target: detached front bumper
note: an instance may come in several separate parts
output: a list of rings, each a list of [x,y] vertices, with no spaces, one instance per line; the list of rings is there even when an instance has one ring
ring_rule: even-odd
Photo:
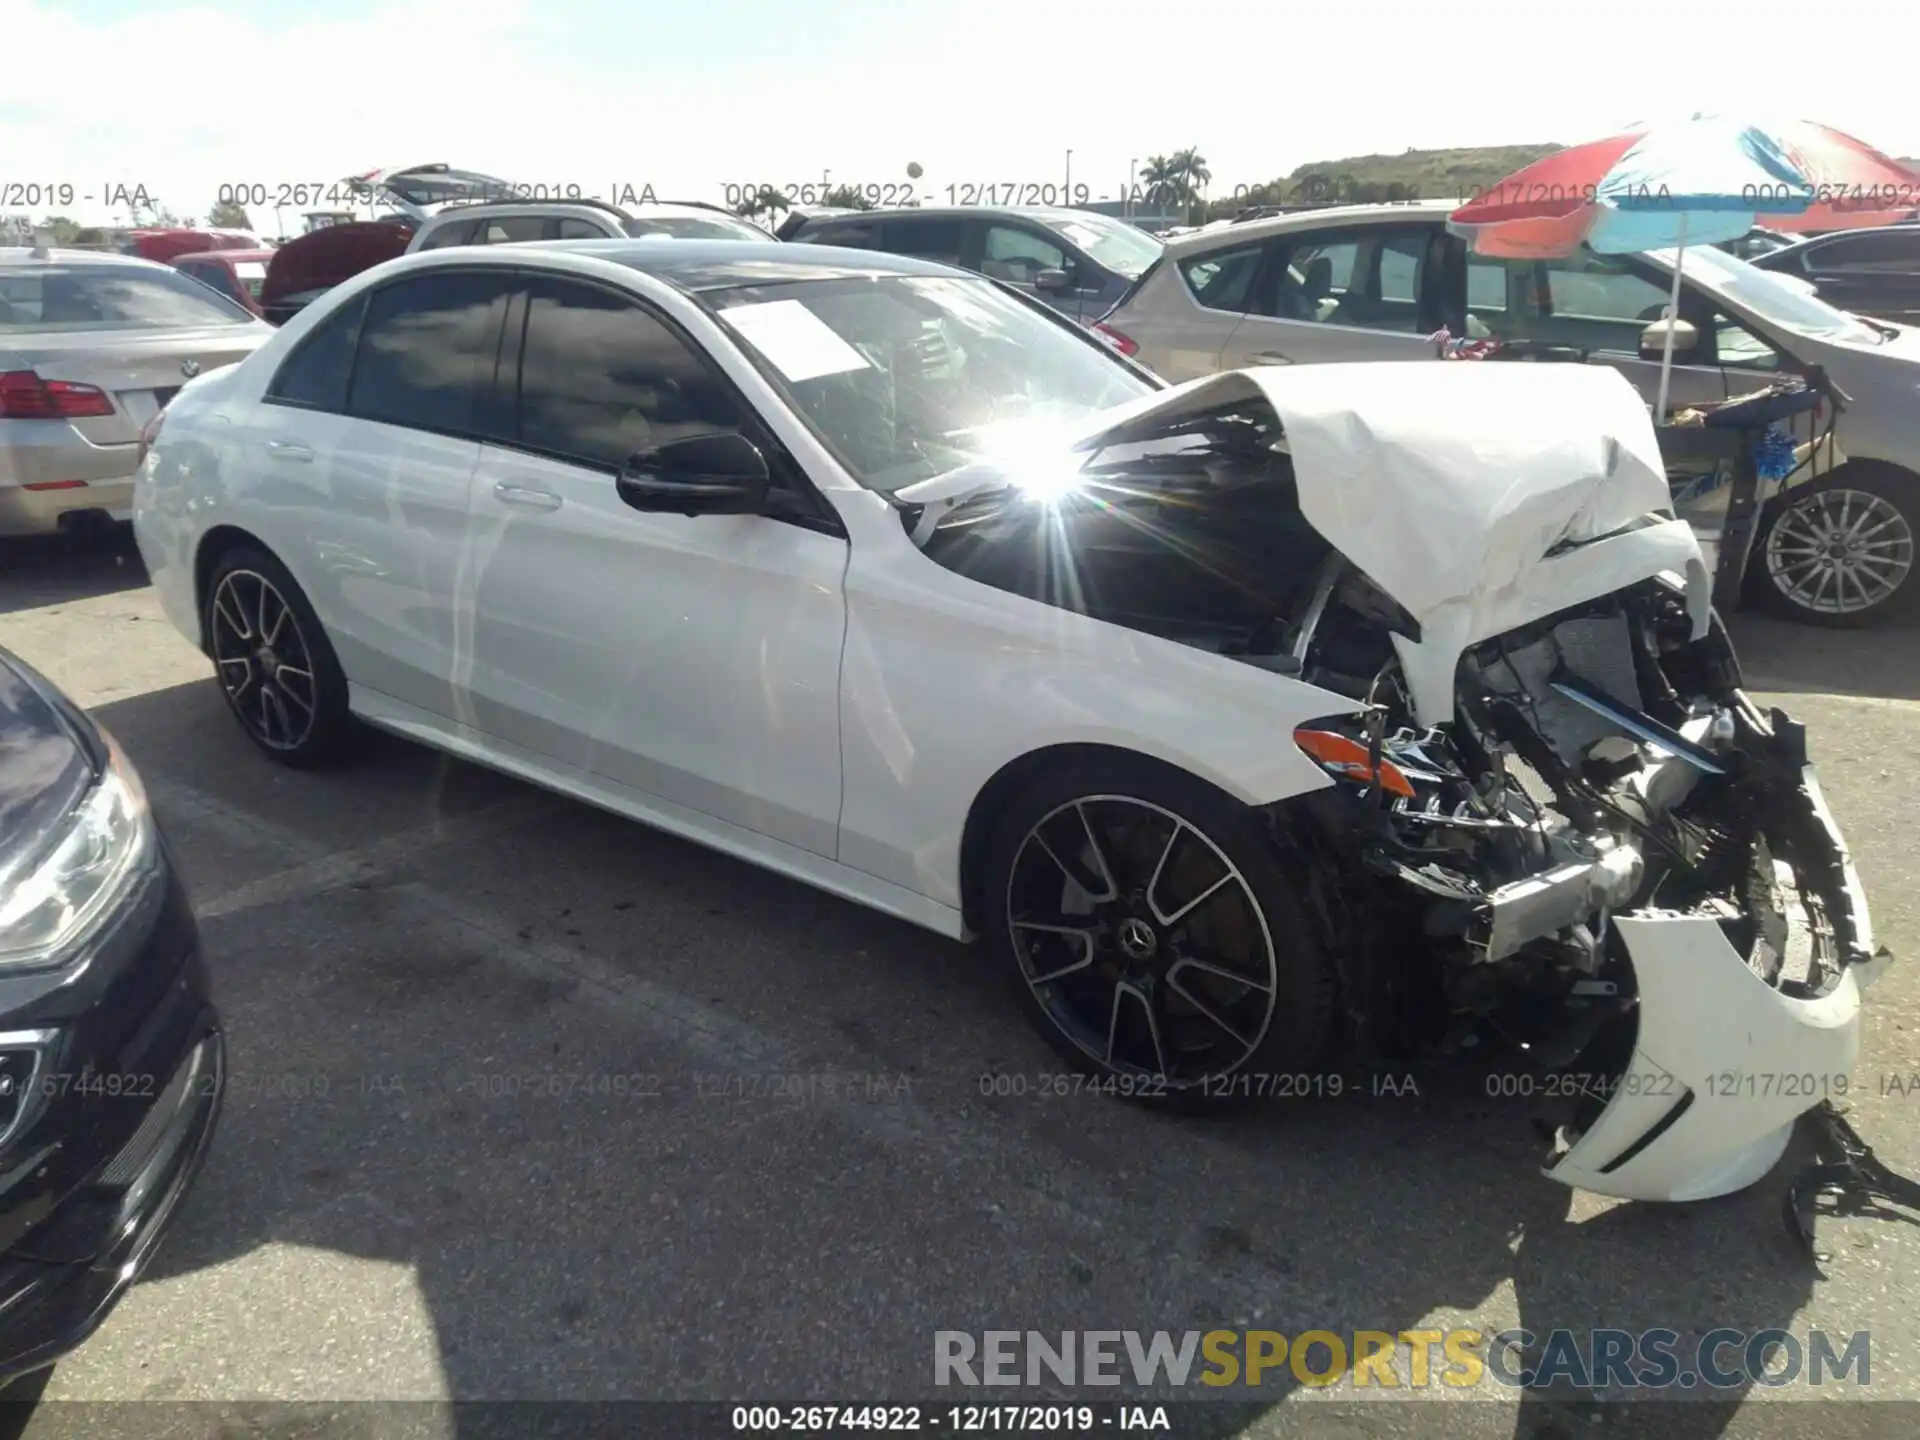
[[[1874,949],[1865,894],[1810,766],[1801,776],[1816,829],[1824,832],[1837,883],[1852,913],[1833,917],[1846,927],[1839,980],[1818,997],[1799,998],[1770,984],[1748,966],[1714,918],[1643,909],[1613,920],[1632,966],[1638,990],[1638,1032],[1631,1060],[1599,1115],[1543,1173],[1568,1185],[1630,1200],[1691,1201],[1729,1194],[1757,1182],[1782,1158],[1798,1116],[1845,1093],[1860,1049],[1859,998],[1893,958]]]

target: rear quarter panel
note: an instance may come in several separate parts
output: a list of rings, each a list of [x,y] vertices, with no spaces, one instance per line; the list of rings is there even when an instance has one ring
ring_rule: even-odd
[[[196,647],[202,641],[194,584],[194,556],[213,507],[229,486],[233,464],[232,397],[241,372],[255,365],[260,352],[245,362],[205,373],[186,383],[165,410],[162,433],[136,472],[132,514],[136,543],[166,617]]]

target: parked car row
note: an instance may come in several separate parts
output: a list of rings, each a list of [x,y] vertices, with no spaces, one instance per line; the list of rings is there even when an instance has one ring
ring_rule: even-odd
[[[1244,366],[1435,358],[1434,333],[1567,347],[1625,374],[1652,402],[1660,368],[1659,321],[1670,297],[1675,259],[1671,252],[1606,257],[1585,249],[1563,259],[1515,260],[1480,257],[1447,231],[1444,205],[1356,207],[1285,215],[1178,239],[1096,328],[1117,346],[1172,381],[1185,381]],[[1852,625],[1910,605],[1916,592],[1914,543],[1920,527],[1920,330],[1836,310],[1778,264],[1799,251],[1896,235],[1885,231],[1815,240],[1765,256],[1766,270],[1709,247],[1684,256],[1671,397],[1680,406],[1722,401],[1815,365],[1848,397],[1832,444],[1809,454],[1764,510],[1753,580],[1755,598],[1803,622]],[[1709,507],[1693,517],[1711,532],[1721,518]],[[1725,491],[1704,498],[1725,512]]]
[[[1671,256],[1600,257],[1588,250],[1557,260],[1505,260],[1476,255],[1446,230],[1444,202],[1300,210],[1203,230],[1166,243],[1115,219],[1073,210],[924,209],[794,214],[779,229],[785,243],[901,254],[973,271],[1046,303],[1170,380],[1185,381],[1244,366],[1434,357],[1434,333],[1567,347],[1627,374],[1651,399],[1659,366],[1649,326],[1661,317],[1672,284]],[[1766,506],[1750,572],[1752,599],[1802,621],[1858,624],[1907,605],[1914,593],[1914,542],[1920,526],[1920,423],[1907,402],[1920,375],[1920,342],[1904,324],[1861,318],[1823,302],[1816,290],[1852,297],[1851,309],[1914,318],[1920,274],[1904,271],[1920,226],[1897,226],[1775,247],[1750,265],[1723,249],[1695,249],[1685,258],[1672,396],[1681,405],[1719,401],[1809,366],[1822,366],[1847,400],[1832,443],[1811,447]],[[171,263],[243,312],[279,325],[344,281],[402,254],[447,248],[643,237],[766,241],[765,232],[716,207],[665,203],[625,208],[604,202],[467,199],[488,177],[444,167],[415,167],[357,181],[386,196],[388,217],[324,227],[272,251],[227,248],[171,255]],[[14,530],[60,524],[62,515],[124,514],[123,497],[95,487],[129,467],[137,416],[69,474],[54,460],[13,456],[7,470],[50,488],[4,496]],[[1726,512],[1727,490],[1707,487],[1681,501],[1713,553]],[[14,378],[15,397],[0,420],[31,416],[28,381]],[[126,339],[124,320],[104,321],[103,335]]]
[[[1845,1074],[1859,1050],[1861,992],[1883,972],[1863,892],[1791,720],[1755,709],[1710,602],[1707,560],[1670,494],[1650,418],[1619,366],[1289,365],[1446,323],[1644,326],[1609,296],[1650,270],[1507,271],[1475,288],[1459,247],[1419,218],[1262,221],[1160,250],[1066,212],[934,214],[963,268],[855,245],[645,234],[680,216],[455,201],[403,228],[409,251],[320,287],[277,328],[215,281],[249,279],[145,260],[40,249],[0,253],[0,524],[43,529],[75,514],[129,515],[163,612],[206,660],[240,731],[270,761],[321,767],[372,725],[607,808],[989,951],[1044,1041],[1109,1092],[1179,1109],[1251,1097],[1263,1078],[1336,1065],[1500,1059],[1585,1074],[1544,1164],[1562,1184],[1647,1201],[1695,1201],[1745,1188],[1773,1167],[1814,1094],[1712,1085],[1728,1069]],[[0,1383],[78,1344],[139,1272],[203,1158],[220,1098],[224,1047],[184,902],[136,775],[110,739],[34,673],[0,651],[1,756],[0,871],[0,1153],[56,1157],[0,1175]],[[1830,359],[1906,345],[1724,255],[1686,270],[1701,365],[1731,369],[1726,336],[1800,347],[1817,318]],[[132,1071],[141,1088],[42,1086],[41,1077]],[[1061,296],[1125,280],[1097,325]],[[1875,373],[1861,369],[1853,408],[1871,442]],[[909,244],[881,215],[864,238]]]

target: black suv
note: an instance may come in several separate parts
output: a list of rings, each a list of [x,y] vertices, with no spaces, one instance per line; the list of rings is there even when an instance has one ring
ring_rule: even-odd
[[[1075,209],[914,208],[799,216],[780,226],[781,240],[883,251],[947,264],[974,271],[1021,289],[1081,323],[1092,323],[1110,310],[1162,252],[1161,241],[1127,222]]]

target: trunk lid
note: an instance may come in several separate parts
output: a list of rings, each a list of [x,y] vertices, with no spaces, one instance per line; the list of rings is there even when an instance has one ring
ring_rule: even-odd
[[[448,205],[479,200],[515,198],[520,192],[512,182],[480,172],[454,168],[442,163],[375,170],[347,178],[341,183],[370,204],[389,206],[418,224]]]
[[[135,445],[143,426],[192,376],[243,360],[272,335],[271,330],[252,324],[160,331],[99,331],[8,335],[0,352],[0,370],[32,369],[44,379],[94,386],[114,397],[115,414],[68,421],[78,432],[94,445]]]
[[[293,239],[273,253],[257,296],[263,308],[286,307],[295,299],[328,289],[372,267],[405,253],[413,232],[411,226],[393,222],[360,222],[327,227]]]

